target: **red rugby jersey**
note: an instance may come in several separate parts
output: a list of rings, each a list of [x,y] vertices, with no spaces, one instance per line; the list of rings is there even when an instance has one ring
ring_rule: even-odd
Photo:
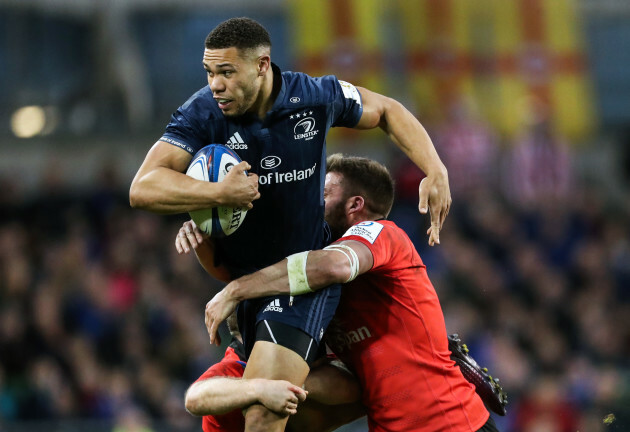
[[[374,256],[373,268],[344,287],[336,316],[342,331],[333,343],[335,351],[343,361],[355,371],[363,388],[363,403],[368,409],[368,420],[370,431],[384,432],[401,431],[452,431],[456,432],[476,431],[483,426],[489,416],[473,385],[466,380],[450,358],[444,319],[438,297],[427,275],[426,268],[406,233],[389,220],[361,222],[350,228],[341,240],[356,240],[367,246]]]
[[[240,409],[221,415],[214,416],[210,415],[202,417],[202,428],[204,432],[242,432],[245,428],[245,422],[244,417]],[[212,366],[198,378],[196,382],[218,376],[224,376],[241,378],[243,376],[245,363],[241,361],[238,355],[232,347],[228,347],[222,360]]]

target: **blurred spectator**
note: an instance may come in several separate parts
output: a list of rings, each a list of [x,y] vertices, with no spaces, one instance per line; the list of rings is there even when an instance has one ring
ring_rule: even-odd
[[[488,124],[480,119],[472,100],[462,98],[452,103],[447,111],[447,117],[445,123],[435,131],[434,140],[438,151],[449,171],[449,179],[453,200],[470,200],[475,193],[481,190],[486,190],[495,184],[494,169],[498,153],[498,147],[497,138]]]
[[[116,422],[111,432],[153,432],[153,429],[151,428],[146,414],[136,407],[132,406],[125,406],[116,417]]]
[[[503,160],[503,173],[501,182],[505,198],[511,203],[525,210],[553,206],[561,206],[572,197],[574,183],[571,155],[568,148],[568,143],[563,140],[552,127],[549,108],[539,102],[532,104],[531,112],[523,119],[525,130],[513,142]]]
[[[531,390],[528,395],[521,403],[516,413],[516,422],[522,432],[575,432],[577,428],[579,413],[576,407],[571,404],[563,393],[560,382],[556,377],[548,376],[541,376],[533,382]]]

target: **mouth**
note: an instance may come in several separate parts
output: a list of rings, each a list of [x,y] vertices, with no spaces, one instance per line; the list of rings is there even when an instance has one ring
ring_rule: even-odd
[[[229,99],[221,98],[215,98],[215,99],[217,102],[220,109],[224,110],[229,108],[229,106],[233,101]]]

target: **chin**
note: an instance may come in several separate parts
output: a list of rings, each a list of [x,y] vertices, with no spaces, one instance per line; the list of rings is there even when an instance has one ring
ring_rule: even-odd
[[[226,117],[236,117],[240,115],[239,113],[234,110],[222,110],[223,115]]]
[[[244,111],[242,108],[242,105],[238,105],[234,106],[230,106],[226,109],[221,109],[222,112],[224,116],[229,117],[237,117],[243,115]]]

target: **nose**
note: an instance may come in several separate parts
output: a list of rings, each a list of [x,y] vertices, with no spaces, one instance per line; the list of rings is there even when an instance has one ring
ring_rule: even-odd
[[[208,78],[209,82],[210,89],[211,89],[213,93],[219,93],[225,90],[225,85],[221,75],[218,75],[218,74],[211,78]]]

